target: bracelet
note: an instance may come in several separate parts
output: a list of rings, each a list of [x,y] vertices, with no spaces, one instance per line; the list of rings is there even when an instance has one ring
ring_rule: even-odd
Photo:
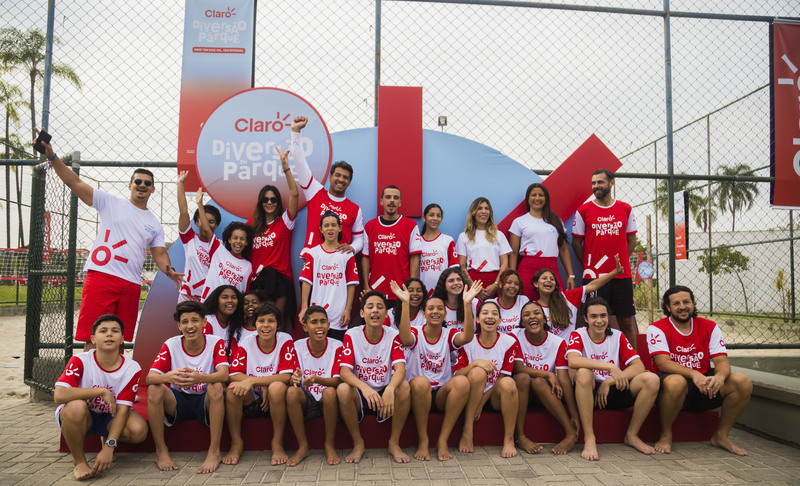
[[[53,161],[57,160],[60,158],[56,155],[53,155],[55,156],[51,159],[47,159],[47,160],[52,162]]]
[[[575,275],[570,274],[569,276],[568,274],[568,278],[575,278]]]
[[[285,173],[291,170],[290,168],[283,170],[284,174]]]

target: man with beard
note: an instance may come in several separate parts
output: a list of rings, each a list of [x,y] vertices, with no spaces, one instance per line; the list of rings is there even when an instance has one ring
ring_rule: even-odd
[[[710,440],[712,444],[738,455],[746,455],[747,451],[733,443],[729,437],[730,430],[749,401],[752,390],[752,382],[745,374],[732,373],[725,346],[719,327],[711,320],[697,317],[694,295],[687,286],[673,286],[665,292],[662,302],[662,309],[667,317],[653,323],[647,330],[647,338],[654,365],[653,371],[658,372],[662,384],[658,405],[662,426],[662,432],[654,448],[660,453],[670,453],[672,442],[672,424],[681,410],[701,411],[722,407],[719,426]]]
[[[574,218],[572,246],[578,258],[582,259],[583,271],[583,285],[612,271],[617,267],[614,255],[620,254],[623,272],[588,297],[599,296],[608,302],[621,330],[632,346],[636,346],[636,329],[631,272],[629,257],[635,247],[636,239],[636,223],[632,208],[629,204],[614,199],[611,194],[611,190],[614,186],[614,175],[609,169],[598,169],[593,172],[591,182],[594,198],[580,206]]]

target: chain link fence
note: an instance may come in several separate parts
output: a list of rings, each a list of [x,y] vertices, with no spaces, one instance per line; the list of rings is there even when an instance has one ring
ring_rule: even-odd
[[[668,284],[669,248],[663,175],[667,173],[667,96],[663,2],[651,0],[617,2],[573,1],[544,4],[499,2],[411,1],[374,2],[314,0],[307,2],[258,1],[256,27],[255,86],[277,86],[299,93],[322,113],[331,132],[374,125],[376,84],[423,86],[423,128],[439,130],[438,116],[449,117],[444,131],[492,146],[534,170],[553,170],[593,132],[624,162],[615,195],[635,206],[641,243],[646,244],[650,216],[652,259],[655,264],[653,316],[660,317],[658,298]],[[797,291],[792,282],[796,271],[798,221],[787,211],[769,209],[769,119],[769,19],[776,17],[800,17],[800,5],[790,0],[754,2],[672,1],[669,20],[674,173],[712,176],[745,163],[756,177],[752,206],[734,213],[720,208],[718,188],[729,180],[676,180],[676,186],[689,189],[709,225],[698,224],[690,210],[689,259],[675,263],[677,282],[695,289],[700,312],[714,315],[732,345],[798,345]],[[125,196],[129,171],[118,162],[144,164],[156,172],[157,190],[151,205],[165,226],[167,242],[178,239],[173,168],[151,167],[151,162],[175,163],[184,2],[141,1],[136,4],[56,1],[54,62],[73,69],[81,85],[55,75],[52,80],[49,125],[60,150],[80,150],[83,161],[109,161],[104,167],[84,162],[80,174],[90,185]],[[38,360],[63,360],[71,351],[71,329],[64,331],[67,286],[45,272],[68,265],[70,194],[49,171],[39,197],[46,201],[40,221],[49,225],[43,258],[41,307],[28,305],[29,316],[41,315],[40,346],[29,351]],[[20,218],[25,234],[31,230],[28,202],[38,200],[31,168],[21,168],[21,197],[7,196],[3,204],[13,206],[7,218],[10,248],[18,249]],[[14,1],[0,11],[2,25],[45,32],[47,5]],[[96,212],[77,204],[74,266],[79,269],[97,229]],[[18,84],[29,99],[30,72],[20,68],[1,74],[3,83]],[[650,321],[647,282],[635,289],[641,329]],[[30,116],[21,108],[19,122],[11,125],[20,140],[31,139]],[[29,292],[34,278],[25,273],[25,286],[11,285],[13,297],[0,296],[5,304]],[[34,87],[35,113],[41,113],[41,85]],[[34,384],[50,387],[53,381],[26,373]],[[156,271],[148,259],[143,290]],[[718,265],[726,258],[738,263],[737,272]],[[716,274],[700,269],[709,255]],[[0,170],[0,192],[5,186],[5,175]],[[80,280],[72,295],[80,297]]]

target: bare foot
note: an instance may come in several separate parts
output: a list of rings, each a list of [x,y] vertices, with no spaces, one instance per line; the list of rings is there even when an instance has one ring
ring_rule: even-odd
[[[242,440],[234,442],[232,439],[230,450],[222,459],[222,463],[228,465],[237,465],[243,450],[244,444]]]
[[[410,462],[410,458],[402,449],[398,444],[389,443],[388,447],[388,451],[396,463],[406,463]]]
[[[552,448],[552,453],[554,454],[561,455],[566,454],[571,451],[574,446],[576,442],[578,437],[577,433],[572,432],[572,433],[567,434],[563,440]]]
[[[733,443],[728,436],[721,437],[716,434],[711,438],[711,444],[729,451],[730,452],[737,455],[743,456],[748,454],[746,450]]]
[[[662,435],[659,439],[654,445],[654,449],[659,453],[670,454],[671,452],[672,438],[671,436],[667,437]]]
[[[459,451],[466,453],[473,453],[474,449],[473,436],[471,432],[469,433],[464,432],[459,442]]]
[[[504,444],[501,452],[501,456],[505,458],[517,457],[517,450],[513,438],[509,437],[509,438],[504,439]]]
[[[439,461],[444,461],[454,458],[448,447],[446,440],[438,442],[438,447],[437,456]]]
[[[655,448],[644,442],[636,435],[626,434],[624,441],[625,444],[641,452],[646,455],[650,455],[655,454],[656,451]]]
[[[271,465],[275,466],[276,465],[283,465],[287,463],[288,459],[288,455],[282,447],[277,447],[273,446],[273,450],[272,454]]]
[[[204,462],[198,470],[198,474],[205,474],[212,473],[217,470],[218,466],[221,461],[221,454],[218,452],[215,453],[209,452]]]
[[[586,460],[593,461],[599,460],[596,443],[594,439],[585,439],[584,448],[581,453],[581,457]]]
[[[76,480],[85,480],[94,477],[92,470],[86,462],[83,462],[74,466],[73,474]]]
[[[160,452],[156,451],[156,463],[159,470],[164,471],[171,471],[179,469],[175,463],[172,460],[168,452],[169,451]]]
[[[308,444],[298,446],[298,449],[295,454],[290,457],[286,462],[287,466],[293,467],[297,465],[305,459],[309,455],[309,451]]]
[[[328,465],[336,465],[340,463],[340,459],[338,455],[334,446],[326,444],[325,447],[325,452]]]
[[[359,444],[354,444],[353,450],[347,455],[345,459],[346,463],[355,463],[355,464],[359,463],[365,451],[365,448],[363,440],[358,443]]]
[[[542,450],[543,447],[539,444],[530,440],[526,436],[522,435],[518,440],[519,448],[530,454],[534,454]]]
[[[417,450],[414,455],[414,458],[421,461],[430,461],[429,442],[427,439],[420,439]]]

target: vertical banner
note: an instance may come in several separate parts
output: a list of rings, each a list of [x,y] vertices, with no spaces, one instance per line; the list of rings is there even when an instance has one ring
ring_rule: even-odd
[[[183,55],[180,102],[177,165],[178,171],[190,171],[185,186],[187,191],[194,191],[200,186],[196,166],[196,145],[204,123],[219,104],[235,93],[253,87],[255,0],[186,0]]]
[[[777,20],[772,25],[770,69],[772,144],[771,175],[775,178],[770,191],[770,202],[773,207],[800,209],[800,129],[800,73],[798,72],[800,64],[800,23],[784,23]]]
[[[674,193],[674,218],[675,226],[674,230],[675,238],[675,260],[686,260],[688,249],[688,219],[686,218],[687,210],[687,199],[685,191]]]

